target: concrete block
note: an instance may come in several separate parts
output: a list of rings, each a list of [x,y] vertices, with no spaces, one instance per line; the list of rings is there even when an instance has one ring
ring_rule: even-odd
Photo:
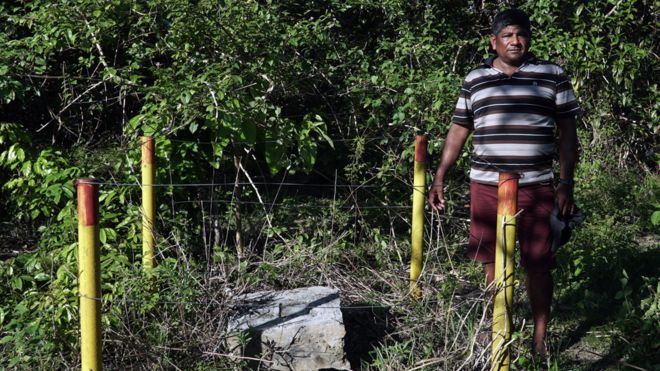
[[[326,287],[308,287],[291,290],[260,292],[243,295],[237,298],[232,305],[234,309],[228,324],[229,337],[227,341],[230,350],[235,354],[241,354],[246,357],[259,358],[263,362],[251,361],[250,367],[275,370],[313,370],[326,369],[349,370],[350,366],[346,359],[344,351],[344,338],[346,333],[340,308],[339,290]]]

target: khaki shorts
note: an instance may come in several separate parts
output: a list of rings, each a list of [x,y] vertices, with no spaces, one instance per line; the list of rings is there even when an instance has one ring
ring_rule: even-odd
[[[551,233],[549,220],[554,203],[554,191],[551,183],[540,183],[536,184],[520,186],[518,193],[518,211],[522,210],[518,216],[516,232],[521,251],[521,265],[529,272],[542,272],[552,270],[555,266],[555,257],[551,250]],[[466,253],[469,258],[484,263],[493,263],[495,259],[495,249],[497,214],[497,186],[482,184],[471,181],[470,188],[471,203],[470,210],[470,236]]]

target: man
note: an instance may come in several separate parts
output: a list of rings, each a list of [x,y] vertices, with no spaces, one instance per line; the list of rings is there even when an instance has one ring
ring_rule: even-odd
[[[545,336],[550,314],[553,286],[551,271],[555,263],[551,247],[550,214],[555,204],[561,216],[569,216],[573,211],[573,174],[577,156],[577,141],[575,119],[579,108],[566,74],[558,65],[538,60],[529,50],[531,43],[531,30],[529,18],[522,10],[510,9],[496,15],[491,28],[490,44],[496,55],[486,60],[483,65],[469,73],[463,84],[428,199],[433,209],[444,210],[443,180],[448,169],[454,165],[469,134],[473,131],[473,159],[470,173],[471,221],[467,256],[482,263],[488,285],[494,280],[494,254],[496,229],[498,173],[502,171],[520,174],[518,200],[519,217],[517,233],[521,248],[521,264],[527,273],[527,290],[534,322],[533,351],[547,357]],[[555,153],[555,128],[559,131],[558,140],[560,175],[557,188],[553,189],[552,161]]]

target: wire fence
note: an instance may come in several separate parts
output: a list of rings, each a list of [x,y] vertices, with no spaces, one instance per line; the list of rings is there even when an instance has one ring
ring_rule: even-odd
[[[415,218],[410,219],[399,216],[400,212],[408,210],[414,213],[413,204],[418,204],[415,208],[419,210],[419,195],[425,193],[425,185],[418,184],[420,169],[415,165],[415,182],[408,182],[395,177],[386,182],[390,185],[398,180],[402,182],[402,190],[407,189],[412,196],[412,200],[391,200],[381,194],[388,194],[386,185],[373,184],[375,178],[361,183],[339,182],[336,174],[334,182],[322,183],[288,182],[283,179],[279,182],[269,181],[255,181],[239,163],[236,170],[236,181],[177,183],[173,181],[168,183],[154,182],[149,178],[144,178],[144,162],[142,181],[135,180],[130,182],[112,181],[97,179],[85,179],[83,183],[97,187],[133,187],[142,189],[144,198],[152,199],[151,195],[145,196],[145,191],[154,188],[171,189],[175,188],[201,190],[191,199],[177,199],[180,194],[170,191],[157,204],[171,206],[171,216],[178,212],[176,205],[201,205],[201,220],[203,220],[201,231],[207,262],[207,271],[218,242],[225,244],[230,234],[229,220],[222,227],[227,229],[224,242],[217,236],[218,226],[216,222],[224,217],[214,205],[251,205],[263,208],[265,219],[256,239],[260,238],[264,229],[274,231],[274,235],[284,239],[273,225],[273,208],[286,208],[292,210],[304,209],[346,210],[351,213],[355,212],[348,226],[335,225],[334,212],[331,223],[324,224],[306,221],[304,227],[296,226],[290,231],[294,234],[299,232],[297,228],[330,228],[323,232],[323,241],[316,242],[326,254],[334,243],[325,239],[328,233],[346,228],[354,229],[352,244],[358,244],[356,239],[364,237],[357,231],[369,229],[367,218],[358,215],[359,210],[383,210],[383,217],[390,217],[394,215],[403,222],[404,227],[415,223]],[[112,294],[99,296],[92,291],[82,290],[83,284],[76,295],[80,300],[80,306],[87,305],[91,302],[106,306],[118,306],[146,305],[155,306],[182,305],[226,308],[232,311],[257,311],[279,306],[279,303],[268,304],[243,302],[244,298],[242,293],[231,293],[229,297],[219,292],[216,299],[211,295],[203,295],[197,299],[172,300],[168,295],[164,301],[155,295],[151,301],[149,292],[141,293],[147,297],[126,297],[131,294],[132,289],[120,289],[126,293],[119,298]],[[392,292],[396,297],[381,298],[380,303],[330,304],[326,302],[319,305],[304,304],[294,306],[304,309],[377,310],[382,309],[391,310],[395,308],[410,310],[420,302],[425,305],[440,304],[439,299],[433,298],[410,300],[412,293],[412,284],[410,291],[403,287],[410,283],[417,285],[418,277],[399,275],[387,276],[387,279],[398,281],[392,285]],[[157,234],[154,221],[160,216],[149,215],[148,209],[154,209],[153,205],[148,207],[143,203],[138,212],[143,218],[143,241],[145,234],[153,236]],[[163,249],[163,235],[158,235],[162,242],[146,250],[143,244],[143,266],[150,270],[153,265],[144,263],[145,250],[149,251],[149,260],[156,252],[156,257],[165,255],[167,248]],[[244,214],[240,217],[236,209],[230,208],[226,211],[234,214],[236,231],[242,230],[237,218],[244,218],[249,210],[254,221],[259,211],[243,209]],[[295,191],[304,190],[314,192],[321,190],[327,191],[323,196],[304,194],[281,194],[280,190],[285,187]],[[239,251],[238,234],[236,240],[236,259],[240,263],[243,253],[253,254],[252,250]],[[432,212],[429,217],[431,226],[440,219],[440,215]],[[434,255],[443,252],[437,245],[430,249]],[[447,246],[444,234],[439,229],[435,236],[438,240],[442,237]],[[427,242],[433,245],[434,234],[432,228]],[[315,197],[312,202],[297,202],[302,198]],[[268,193],[266,187],[277,187],[277,192]],[[422,224],[428,224],[428,212],[425,218],[422,214]],[[426,272],[426,260],[420,268],[420,272]],[[223,186],[231,189],[232,193],[222,191]],[[429,210],[427,204],[424,200],[420,206]],[[185,257],[178,256],[182,263],[187,264]],[[194,142],[198,144],[216,144],[213,142]],[[425,171],[421,170],[422,180],[427,175]],[[265,238],[264,247],[270,237],[270,232]],[[394,228],[394,220],[390,220],[390,228]],[[372,141],[384,138],[367,138]],[[242,187],[245,193],[236,192]],[[403,264],[401,254],[397,251],[399,258]],[[260,191],[266,191],[264,198]],[[182,226],[172,225],[174,229]],[[296,221],[287,220],[295,225]],[[448,256],[451,260],[451,255],[447,249]],[[388,213],[392,209],[397,213]],[[180,247],[177,242],[174,247]],[[225,274],[224,279],[230,277]],[[211,286],[202,289],[208,290]]]
[[[79,294],[74,296],[84,299],[92,300],[100,303],[109,304],[123,304],[127,303],[138,304],[161,305],[177,305],[181,304],[190,305],[226,305],[231,309],[260,309],[281,307],[280,303],[272,303],[268,304],[264,303],[259,304],[237,303],[239,302],[224,303],[218,300],[178,301],[157,300],[153,301],[124,298],[111,299],[99,297],[95,297]],[[300,307],[319,309],[344,309],[348,310],[353,309],[388,309],[396,306],[397,304],[390,305],[378,304],[372,304],[366,305],[362,304],[354,305],[328,305],[324,304],[311,306],[302,305],[294,305]],[[408,304],[412,304],[408,301],[401,301],[398,305]],[[428,300],[424,303],[430,303],[437,302],[437,300]]]
[[[224,204],[249,205],[262,205],[270,207],[276,206],[276,207],[299,208],[339,209],[349,210],[358,209],[395,209],[399,210],[404,209],[410,209],[410,206],[406,205],[352,205],[348,206],[344,205],[323,205],[308,203],[294,203],[272,202],[266,201],[262,203],[257,201],[225,200],[187,200],[185,201],[173,201],[174,204],[206,203],[209,204],[217,203]]]
[[[375,137],[364,137],[344,138],[342,137],[328,138],[331,142],[335,143],[352,142],[359,141],[370,142],[378,140],[393,139],[388,137],[382,136]],[[220,144],[224,144],[228,142],[214,141],[197,141],[174,139],[168,139],[169,141],[174,143],[195,144],[209,145]],[[237,144],[260,144],[281,143],[281,140],[264,140],[258,141],[233,141],[230,143]]]
[[[193,301],[181,300],[143,300],[127,298],[106,298],[75,294],[79,298],[92,300],[103,304],[114,305],[136,304],[161,305],[199,305],[203,306],[214,305],[227,305],[234,309],[254,309],[280,305],[276,304],[265,305],[261,304],[241,304],[236,302],[228,303],[217,300],[197,300]],[[321,208],[353,209],[360,208],[411,210],[411,205],[380,205],[376,206],[360,205],[343,206],[337,205],[292,204],[284,203],[230,200],[196,200],[172,201],[173,204],[204,203],[244,204],[268,206],[282,206],[292,208],[312,207]],[[389,309],[399,306],[413,306],[415,302],[409,300],[407,294],[394,303],[390,304],[354,304],[334,306],[330,305],[322,305],[314,308],[332,308],[344,310],[371,309]],[[432,229],[427,243],[433,246],[433,239],[438,238],[437,244],[440,245],[440,224],[435,223],[434,219],[446,217],[434,211],[428,223],[432,226],[437,224],[437,231],[435,237]],[[110,186],[122,186],[122,183],[93,181],[88,184]],[[223,216],[218,214],[207,214],[204,218],[217,218]],[[422,302],[426,305],[436,303],[435,299],[427,299]],[[309,184],[301,183],[288,183],[293,186],[303,185],[309,186]],[[409,279],[403,276],[398,278],[403,282]],[[185,184],[182,186],[196,186],[196,184]],[[463,244],[447,245],[446,247],[462,245]],[[233,185],[235,183],[226,183]],[[243,183],[247,185],[252,183]],[[166,186],[171,184],[162,184]]]
[[[197,200],[172,200],[168,202],[174,205],[183,204],[221,204],[254,205],[268,207],[282,207],[295,209],[306,208],[337,209],[345,210],[364,209],[405,210],[411,210],[412,204],[385,205],[367,205],[363,204],[343,205],[339,202],[326,199],[327,205],[322,205],[311,203],[292,203],[268,201],[252,201],[217,199],[199,199]],[[372,185],[356,184],[343,184],[335,185],[302,183],[248,182],[237,183],[233,182],[219,183],[194,183],[184,184],[170,183],[152,184],[126,183],[92,180],[85,183],[102,186],[111,187],[131,186],[140,187],[144,186],[177,187],[191,187],[196,188],[210,186],[234,186],[239,185],[246,186],[255,184],[300,187],[330,187],[339,188],[376,187]],[[81,298],[91,299],[99,302],[112,304],[125,303],[169,305],[177,304],[198,305],[206,305],[219,304],[217,300],[203,301],[159,301],[139,300],[124,298],[110,299],[98,297],[93,297],[77,294]],[[372,308],[391,308],[392,305],[346,305],[337,307],[341,309]],[[203,219],[224,217],[223,214],[204,214]],[[438,218],[444,217],[443,215],[432,213]],[[400,277],[401,281],[407,281],[407,277]],[[408,300],[401,300],[400,304],[408,303]],[[243,306],[232,304],[236,309]],[[435,224],[432,217],[429,224]],[[431,241],[434,233],[431,233]],[[460,212],[455,215],[459,216]]]
[[[213,150],[216,145],[220,148],[228,148],[240,146],[254,146],[274,144],[284,145],[282,139],[262,140],[225,140],[207,141],[179,139],[173,138],[165,134],[154,134],[151,137],[158,141],[166,140],[169,146],[203,146]],[[342,137],[335,137],[319,138],[315,141],[320,144],[329,143],[347,145],[354,143],[371,144],[375,142],[402,140],[401,138],[390,137],[386,136],[355,136],[350,138]],[[132,150],[139,149],[143,144],[133,140],[122,143],[122,147],[126,150]]]
[[[139,182],[132,183],[122,182],[111,182],[93,179],[85,183],[103,186],[121,186],[144,187],[168,187],[183,188],[190,187],[194,188],[211,187],[243,186],[260,185],[282,186],[320,188],[348,188],[352,189],[369,188],[378,188],[378,185],[354,184],[323,184],[301,183],[279,182],[229,182],[207,183],[163,183],[143,184]]]
[[[259,205],[263,207],[267,217],[274,207],[294,209],[308,208],[312,209],[363,210],[412,210],[412,204],[386,202],[376,199],[372,193],[359,197],[355,196],[355,191],[381,189],[383,185],[364,183],[336,183],[317,183],[252,181],[179,183],[158,183],[124,182],[91,179],[85,183],[103,187],[127,187],[191,188],[196,189],[211,188],[212,192],[221,187],[253,187],[257,194],[258,201],[233,197],[229,199],[206,199],[178,200],[170,195],[168,201],[160,203],[173,205],[196,204]],[[276,303],[270,304],[240,303],[241,295],[236,295],[233,301],[214,300],[209,297],[198,300],[150,300],[134,299],[126,297],[112,298],[97,297],[83,294],[74,294],[82,300],[89,300],[106,305],[125,305],[129,304],[213,306],[224,306],[233,310],[253,310],[280,306]],[[277,196],[273,199],[263,200],[258,192],[257,186],[290,187],[298,189],[332,189],[335,193],[332,198],[324,197],[325,204],[314,202],[304,203],[279,201]],[[420,302],[408,299],[409,293],[387,304],[364,304],[301,306],[307,309],[329,309],[352,310],[369,309],[373,310],[411,307]],[[451,255],[444,231],[438,220],[448,216],[431,212],[424,224],[431,226],[428,238],[435,254],[444,246],[450,266],[453,264]],[[404,183],[412,194],[425,193],[425,186]],[[335,194],[340,191],[349,191],[353,197],[337,201]],[[176,143],[188,143],[209,145],[218,144],[217,142],[170,140]],[[452,210],[451,216],[470,217],[463,209]],[[202,216],[203,220],[222,218],[221,214],[208,213]],[[424,305],[439,304],[441,300],[428,298],[422,301]],[[387,137],[374,137],[372,138],[360,138],[356,140],[381,140]],[[489,296],[480,291],[477,296],[485,301]],[[408,281],[408,277],[394,277],[402,282]],[[429,211],[428,205],[424,204],[424,208]],[[342,139],[349,142],[355,139]],[[434,226],[438,227],[434,234]],[[425,271],[426,261],[422,270]],[[151,233],[156,233],[152,227]],[[439,243],[442,237],[443,243]],[[273,141],[261,142],[268,143]]]

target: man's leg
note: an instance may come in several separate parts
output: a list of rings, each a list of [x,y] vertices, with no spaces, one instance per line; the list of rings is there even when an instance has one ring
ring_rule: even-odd
[[[518,219],[518,235],[521,247],[521,265],[527,270],[527,291],[534,323],[533,339],[533,350],[540,355],[547,356],[547,351],[545,342],[546,330],[550,317],[550,309],[553,293],[553,281],[551,271],[555,264],[555,258],[551,251],[551,236],[549,222],[549,218],[554,202],[554,192],[551,184],[538,184],[519,188],[518,207],[524,211]]]
[[[533,343],[533,350],[543,356],[547,356],[547,352],[545,344],[546,327],[550,318],[550,309],[553,292],[553,279],[550,271],[544,271],[542,272],[532,272],[527,274],[527,290],[534,322]]]

